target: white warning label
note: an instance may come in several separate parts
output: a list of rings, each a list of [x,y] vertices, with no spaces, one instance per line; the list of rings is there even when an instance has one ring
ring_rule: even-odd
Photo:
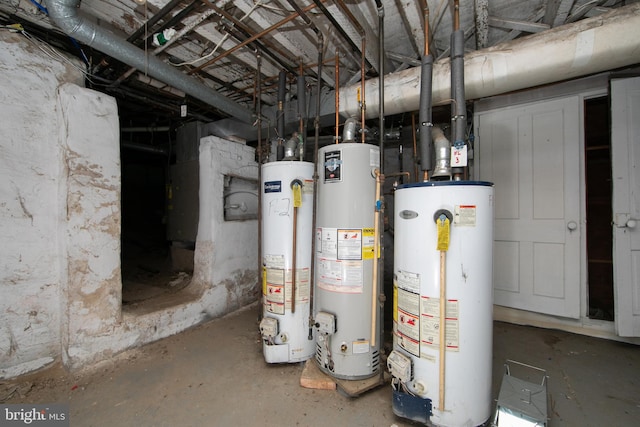
[[[454,207],[454,217],[453,221],[454,225],[461,226],[469,226],[476,227],[476,205],[458,205]]]
[[[343,260],[360,260],[362,257],[362,229],[337,229],[337,258]]]

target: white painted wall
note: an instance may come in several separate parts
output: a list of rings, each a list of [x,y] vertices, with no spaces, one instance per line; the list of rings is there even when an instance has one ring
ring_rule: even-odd
[[[120,238],[120,162],[117,106],[113,98],[84,88],[82,73],[67,63],[53,60],[21,35],[0,31],[0,126],[3,136],[0,140],[0,234],[3,238],[0,248],[0,378],[14,377],[60,360],[69,368],[78,368],[108,358],[117,353],[182,331],[205,320],[225,314],[256,300],[258,296],[257,221],[224,222],[222,209],[223,175],[229,174],[257,180],[257,168],[252,147],[215,138],[203,138],[200,155],[200,221],[192,283],[172,301],[156,304],[151,311],[123,311],[121,303]]]
[[[64,235],[59,225],[64,219],[58,194],[60,179],[64,169],[62,148],[58,143],[57,88],[63,82],[82,84],[82,74],[67,63],[54,62],[21,35],[2,31],[0,35],[0,110],[2,137],[0,141],[0,233],[2,240],[0,247],[0,377],[38,368],[54,360],[60,353],[60,321],[61,317],[60,280],[62,259],[59,248]]]

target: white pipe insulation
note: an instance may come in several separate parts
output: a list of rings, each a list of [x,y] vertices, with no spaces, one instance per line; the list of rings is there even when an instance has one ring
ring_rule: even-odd
[[[478,99],[588,75],[640,63],[640,2],[612,10],[600,16],[584,20],[466,54],[464,58],[464,75],[466,99]],[[384,101],[384,113],[388,115],[419,110],[421,67],[415,67],[385,76]],[[450,59],[446,58],[435,63],[433,69],[432,100],[434,105],[446,104],[450,98]],[[340,113],[347,117],[361,114],[356,95],[360,84],[342,89],[340,93]],[[375,118],[378,111],[378,78],[366,81],[366,93],[371,95],[367,101],[367,118]]]

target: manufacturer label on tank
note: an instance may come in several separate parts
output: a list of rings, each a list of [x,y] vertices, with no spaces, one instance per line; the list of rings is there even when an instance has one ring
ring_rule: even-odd
[[[331,151],[325,152],[324,167],[324,182],[330,182],[341,181],[341,169],[342,165],[341,154],[341,150],[337,150],[335,151]]]
[[[454,225],[461,226],[469,226],[476,227],[476,205],[457,205],[454,209],[454,217],[453,221]]]
[[[282,186],[281,181],[268,181],[264,183],[264,193],[274,193],[281,192],[281,190]]]

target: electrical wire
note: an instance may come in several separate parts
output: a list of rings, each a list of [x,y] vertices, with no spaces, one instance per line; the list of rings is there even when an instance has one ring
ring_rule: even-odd
[[[198,62],[209,58],[214,55],[220,46],[228,39],[229,33],[227,32],[223,37],[216,45],[212,51],[206,55],[195,59],[190,61],[186,61],[181,63],[176,64],[169,62],[172,66],[178,67],[188,65],[193,65]],[[253,13],[255,9],[261,6],[264,7],[262,0],[258,0],[252,7],[243,17],[238,20],[241,22]]]
[[[10,31],[19,33],[25,37],[28,41],[50,58],[57,61],[66,63],[82,73],[88,81],[94,84],[96,83],[91,80],[93,76],[86,69],[78,65],[45,41],[36,36],[29,33],[19,24],[14,24],[10,25],[4,25],[0,26],[0,29],[5,29]]]

